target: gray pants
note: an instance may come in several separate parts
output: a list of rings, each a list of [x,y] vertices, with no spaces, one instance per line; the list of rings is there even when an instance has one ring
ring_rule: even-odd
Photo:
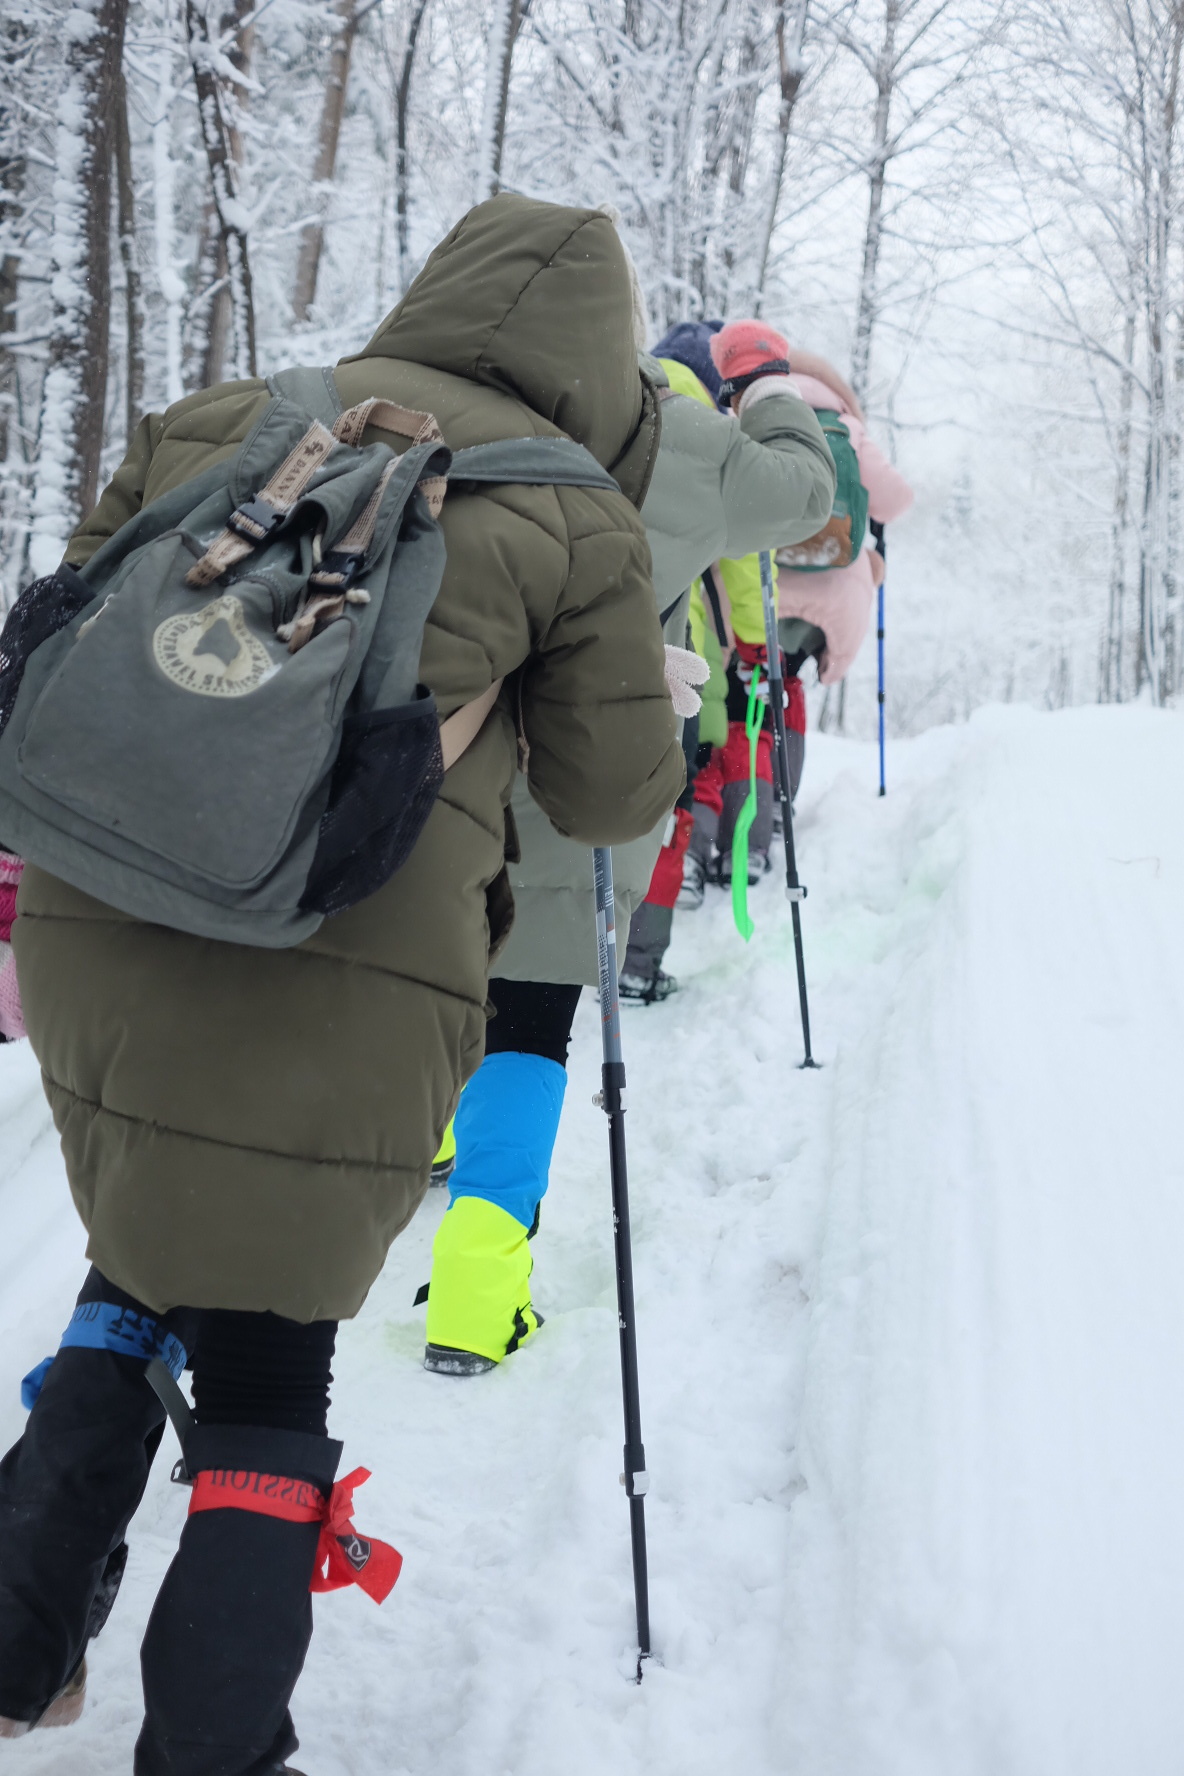
[[[723,807],[714,837],[721,855],[731,850],[736,821],[747,800],[749,783],[741,781],[725,785],[722,794]],[[772,841],[774,800],[772,783],[757,778],[757,809],[749,834],[749,852],[767,854]],[[804,767],[805,737],[794,730],[786,728],[786,738],[790,777],[791,801],[796,798]],[[696,808],[696,833],[698,829],[700,812],[714,816],[712,810]]]
[[[658,906],[646,901],[638,907],[631,920],[623,972],[650,982],[656,977],[671,939],[674,909]]]

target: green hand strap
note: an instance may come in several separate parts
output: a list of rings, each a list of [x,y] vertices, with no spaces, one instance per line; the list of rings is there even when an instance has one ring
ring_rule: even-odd
[[[764,710],[759,697],[760,667],[755,665],[750,686],[744,729],[749,742],[749,794],[736,822],[732,844],[732,901],[734,921],[738,932],[747,943],[756,929],[748,910],[748,874],[749,832],[757,811],[757,762],[758,740],[763,721]]]

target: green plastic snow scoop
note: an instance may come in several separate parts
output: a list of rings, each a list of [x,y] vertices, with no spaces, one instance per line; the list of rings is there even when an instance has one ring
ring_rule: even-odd
[[[748,910],[748,874],[749,832],[757,811],[757,779],[756,772],[758,740],[763,720],[764,709],[759,697],[760,667],[754,666],[745,720],[745,730],[749,743],[749,794],[736,822],[732,843],[732,901],[734,921],[738,932],[747,943],[756,929]]]

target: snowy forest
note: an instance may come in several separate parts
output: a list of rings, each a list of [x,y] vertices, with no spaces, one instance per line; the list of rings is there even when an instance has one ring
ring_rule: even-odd
[[[0,596],[51,569],[141,417],[208,383],[356,351],[458,215],[497,188],[615,208],[640,271],[655,337],[675,318],[759,313],[849,374],[878,435],[918,491],[917,507],[890,542],[888,720],[898,734],[961,718],[986,700],[1063,704],[1177,697],[1184,668],[1176,559],[1182,518],[1181,391],[1184,386],[1184,132],[1177,105],[1184,13],[1174,0],[487,0],[0,0]],[[856,736],[873,731],[875,648],[866,647],[849,683],[815,713]]]

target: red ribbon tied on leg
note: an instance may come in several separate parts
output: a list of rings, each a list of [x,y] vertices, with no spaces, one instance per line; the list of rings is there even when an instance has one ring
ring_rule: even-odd
[[[401,1571],[402,1555],[388,1544],[359,1534],[352,1521],[353,1492],[372,1475],[361,1467],[334,1485],[327,1499],[313,1483],[251,1470],[214,1469],[199,1471],[194,1478],[189,1507],[189,1515],[211,1510],[233,1508],[294,1523],[321,1523],[311,1587],[312,1592],[330,1591],[355,1583],[380,1605],[391,1591]]]
[[[371,1477],[369,1469],[358,1468],[335,1484],[326,1503],[310,1590],[314,1593],[335,1590],[355,1583],[380,1605],[389,1594],[402,1570],[402,1556],[395,1548],[379,1540],[362,1536],[352,1522],[354,1490]]]

